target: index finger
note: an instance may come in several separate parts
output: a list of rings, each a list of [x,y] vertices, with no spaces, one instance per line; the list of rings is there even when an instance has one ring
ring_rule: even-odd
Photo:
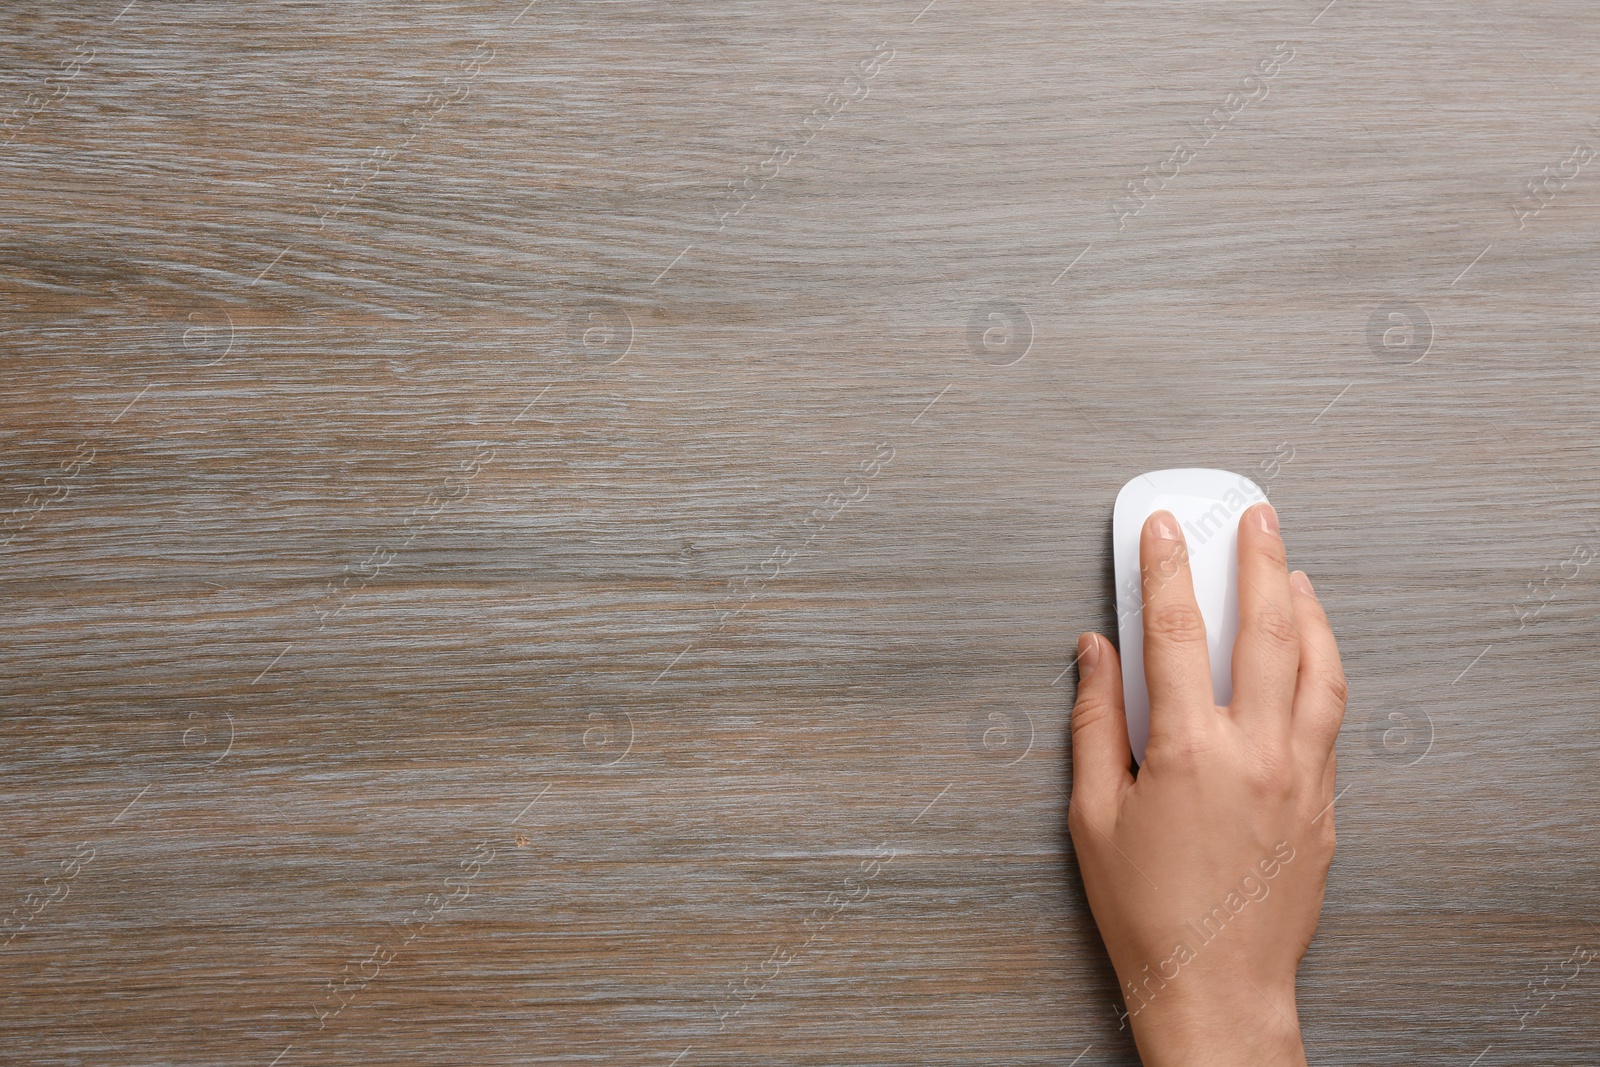
[[[1152,742],[1161,734],[1174,732],[1215,712],[1204,620],[1194,594],[1186,546],[1177,519],[1168,511],[1156,511],[1146,522],[1141,535],[1140,549],[1143,598],[1144,667],[1150,702],[1150,729]]]

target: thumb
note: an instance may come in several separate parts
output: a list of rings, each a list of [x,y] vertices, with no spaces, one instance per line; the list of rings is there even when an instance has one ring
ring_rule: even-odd
[[[1119,656],[1108,640],[1095,633],[1084,633],[1079,640],[1079,682],[1076,702],[1071,715],[1071,739],[1074,803],[1086,801],[1093,807],[1108,803],[1132,782],[1131,753],[1125,720]]]

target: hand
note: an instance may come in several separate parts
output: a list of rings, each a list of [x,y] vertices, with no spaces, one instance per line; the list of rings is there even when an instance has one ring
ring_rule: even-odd
[[[1334,847],[1335,744],[1347,695],[1335,638],[1305,574],[1289,574],[1274,509],[1262,503],[1244,514],[1238,530],[1240,626],[1233,654],[1234,700],[1227,708],[1213,702],[1204,623],[1195,600],[1180,526],[1169,512],[1156,512],[1141,535],[1145,669],[1151,704],[1147,755],[1135,778],[1125,724],[1119,656],[1104,637],[1086,633],[1080,639],[1080,683],[1072,720],[1073,785],[1068,822],[1091,908],[1116,970],[1141,1058],[1149,1067],[1305,1063],[1295,1004],[1295,973],[1315,931]]]

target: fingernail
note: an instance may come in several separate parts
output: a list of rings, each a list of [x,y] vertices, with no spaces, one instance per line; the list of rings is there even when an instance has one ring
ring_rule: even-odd
[[[1254,510],[1257,524],[1262,531],[1271,534],[1279,534],[1279,524],[1275,509],[1269,504],[1258,505]]]
[[[1085,633],[1080,636],[1078,644],[1079,651],[1078,655],[1079,673],[1080,680],[1085,680],[1093,673],[1100,658],[1100,645],[1094,633]]]
[[[1149,520],[1156,537],[1162,540],[1174,541],[1179,539],[1178,527],[1174,516],[1164,510],[1153,513]]]
[[[1297,590],[1305,594],[1315,596],[1315,593],[1311,581],[1304,571],[1297,570],[1291,573],[1290,578],[1291,585]]]

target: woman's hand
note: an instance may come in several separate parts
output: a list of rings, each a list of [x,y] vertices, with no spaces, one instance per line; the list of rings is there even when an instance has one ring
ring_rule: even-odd
[[[1119,978],[1139,1052],[1146,1065],[1305,1064],[1295,1004],[1295,974],[1316,927],[1334,847],[1334,742],[1343,717],[1346,691],[1335,638],[1305,574],[1289,575],[1275,511],[1263,503],[1245,513],[1239,527],[1239,630],[1233,654],[1234,700],[1227,708],[1213,703],[1204,623],[1195,600],[1180,525],[1167,511],[1150,516],[1141,537],[1145,671],[1150,695],[1150,735],[1144,764],[1132,775],[1118,654],[1102,636],[1080,637],[1079,691],[1072,717],[1073,786],[1068,820],[1089,902]]]

